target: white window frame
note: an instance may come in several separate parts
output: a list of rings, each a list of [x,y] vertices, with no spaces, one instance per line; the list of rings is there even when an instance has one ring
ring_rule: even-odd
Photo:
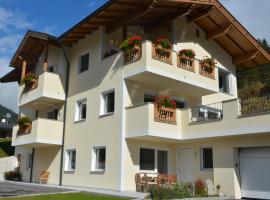
[[[106,168],[107,156],[107,150],[106,145],[102,145],[100,146],[93,146],[92,148],[92,152],[91,167],[91,172],[105,172]],[[95,166],[97,166],[97,158],[98,158],[97,154],[97,150],[101,150],[99,149],[105,149],[105,169],[99,169]]]
[[[81,121],[85,121],[87,117],[87,107],[88,109],[87,102],[87,98],[82,98],[84,99],[77,100],[75,104],[75,117],[74,121],[77,122]],[[80,106],[85,103],[86,105],[86,116],[83,120],[81,117],[82,111],[81,109],[82,109]]]
[[[106,91],[105,91],[101,93],[100,110],[100,116],[109,115],[114,113],[115,111],[115,106],[116,98],[115,89],[111,89]],[[112,112],[107,112],[106,109],[107,106],[106,103],[107,102],[105,98],[107,97],[105,96],[109,94],[110,93],[114,93],[114,111]]]
[[[85,52],[80,54],[78,60],[78,64],[77,73],[80,74],[81,74],[89,70],[90,64],[90,52],[88,51]],[[81,71],[81,59],[83,55],[84,57],[87,53],[89,57],[89,61],[88,65],[87,70],[83,71]]]
[[[158,148],[150,147],[140,146],[139,149],[139,171],[142,173],[150,173],[154,174],[158,173],[158,151],[166,151],[167,153],[167,160],[168,174],[169,172],[169,151],[168,149]],[[141,170],[140,167],[140,150],[143,149],[147,149],[154,150],[154,170]]]
[[[77,152],[76,149],[66,149],[65,154],[65,170],[63,171],[68,172],[73,172],[77,169],[76,168]],[[71,152],[75,152],[76,153],[75,162],[75,169],[71,169],[71,162],[72,158],[71,160],[70,155],[69,153]]]
[[[213,147],[211,146],[204,146],[200,147],[200,170],[203,171],[213,171],[214,165],[213,168],[204,168],[204,160],[203,153],[203,149],[210,149],[208,148],[212,149],[212,162],[214,160],[213,157]]]

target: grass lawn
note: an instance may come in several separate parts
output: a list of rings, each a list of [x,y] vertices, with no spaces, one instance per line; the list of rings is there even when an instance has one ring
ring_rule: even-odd
[[[84,193],[64,193],[66,194],[61,194],[45,195],[29,197],[24,197],[8,198],[4,198],[2,199],[9,200],[128,200],[128,198],[124,198],[108,196],[97,195]]]
[[[5,139],[0,139],[0,158],[6,157],[14,155],[14,149],[11,145],[11,139],[9,138],[3,138]]]

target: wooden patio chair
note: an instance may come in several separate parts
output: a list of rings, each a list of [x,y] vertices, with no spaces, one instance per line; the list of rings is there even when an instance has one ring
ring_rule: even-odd
[[[167,181],[169,185],[175,185],[177,182],[177,175],[168,175],[168,177]]]
[[[49,178],[50,172],[46,171],[42,171],[41,175],[40,176],[40,184],[45,183],[43,184],[47,184]]]
[[[136,191],[139,192],[144,192],[146,188],[146,182],[147,181],[143,180],[146,175],[141,173],[136,173],[135,175]]]
[[[149,192],[151,188],[158,186],[157,177],[149,176],[147,176],[147,173],[143,179],[145,182],[145,192]]]

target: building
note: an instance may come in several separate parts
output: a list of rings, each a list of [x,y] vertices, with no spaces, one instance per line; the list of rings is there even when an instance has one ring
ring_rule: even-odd
[[[212,180],[215,186],[220,186],[220,191],[227,196],[263,198],[269,197],[270,193],[269,185],[270,175],[268,168],[270,149],[270,116],[268,112],[252,114],[246,111],[238,98],[236,73],[237,69],[247,69],[270,61],[270,56],[227,10],[216,0],[151,0],[143,1],[121,0],[111,0],[59,37],[33,31],[27,32],[10,63],[13,71],[1,78],[1,82],[21,81],[32,72],[38,77],[27,87],[20,85],[18,102],[21,116],[27,116],[32,119],[32,123],[23,134],[18,134],[18,126],[14,126],[12,142],[16,149],[24,181],[37,182],[42,171],[50,171],[49,184],[54,184],[101,188],[116,190],[135,190],[135,174],[140,172],[177,174],[179,182],[193,182],[198,178]],[[177,110],[160,110],[152,102],[153,97],[158,95],[168,95],[176,99]],[[135,51],[124,53],[118,47],[123,39],[137,34],[143,38],[142,45]],[[160,36],[168,38],[173,43],[173,50],[160,55],[153,43]],[[193,49],[196,55],[195,60],[182,61],[178,52],[183,49]],[[205,70],[200,64],[205,56],[215,59],[216,68]]]

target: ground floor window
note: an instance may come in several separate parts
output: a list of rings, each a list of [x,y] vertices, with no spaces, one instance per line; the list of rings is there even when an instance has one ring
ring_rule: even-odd
[[[159,150],[144,148],[140,148],[140,170],[152,171],[156,171],[161,174],[167,174],[168,172],[168,153],[167,151]]]
[[[27,155],[27,160],[26,169],[28,170],[32,168],[32,155],[33,154],[29,153]]]
[[[106,166],[106,148],[104,147],[94,147],[93,150],[92,171],[104,171]]]
[[[74,171],[76,166],[76,150],[67,150],[66,153],[66,160],[65,171]]]
[[[213,169],[213,149],[209,147],[205,148],[201,148],[201,169],[204,170],[209,170]]]

